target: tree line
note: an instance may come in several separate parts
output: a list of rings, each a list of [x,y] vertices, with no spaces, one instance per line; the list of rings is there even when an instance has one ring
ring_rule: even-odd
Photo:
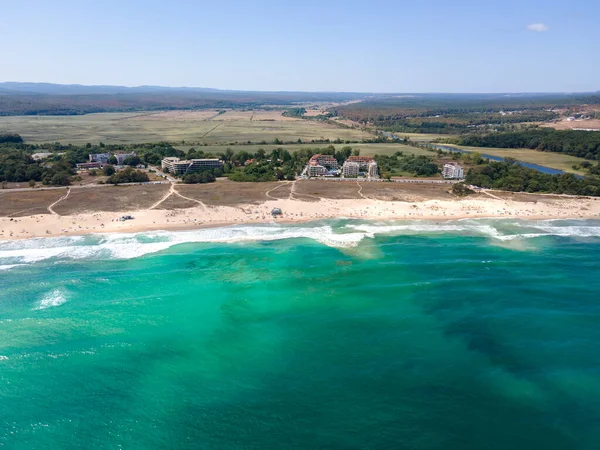
[[[550,175],[516,164],[513,159],[509,158],[502,162],[491,162],[469,169],[464,183],[486,188],[490,188],[515,192],[544,193],[550,193],[593,196],[600,196],[600,180],[593,178],[580,178],[573,174]]]
[[[459,145],[478,147],[515,148],[526,148],[549,152],[557,152],[592,160],[600,160],[600,133],[574,130],[556,130],[549,128],[536,128],[521,131],[480,135],[473,134],[462,137],[459,141]]]
[[[433,176],[440,173],[440,167],[434,161],[432,157],[421,155],[417,156],[413,154],[404,155],[403,152],[399,151],[390,156],[382,155],[375,155],[374,159],[378,164],[380,172],[385,179],[395,175],[403,175],[407,173],[416,176]]]

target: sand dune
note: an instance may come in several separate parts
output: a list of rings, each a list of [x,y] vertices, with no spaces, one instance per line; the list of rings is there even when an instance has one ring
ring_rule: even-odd
[[[0,218],[0,239],[14,239],[107,232],[137,232],[149,230],[170,230],[247,223],[265,223],[273,220],[292,223],[297,222],[333,218],[388,219],[419,219],[446,220],[466,218],[483,218],[508,217],[524,219],[587,218],[600,218],[600,199],[547,196],[547,200],[519,201],[508,198],[481,196],[475,199],[448,200],[444,199],[412,202],[386,201],[366,198],[362,199],[322,199],[315,201],[304,201],[292,199],[269,200],[262,203],[233,206],[208,206],[200,204],[196,207],[164,209],[91,213],[68,215],[41,215]],[[283,215],[275,219],[269,214],[274,207],[282,208]],[[134,215],[134,220],[122,221],[118,220],[124,214]]]

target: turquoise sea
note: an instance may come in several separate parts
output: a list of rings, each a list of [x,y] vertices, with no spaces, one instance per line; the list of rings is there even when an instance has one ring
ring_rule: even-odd
[[[149,448],[258,449],[600,449],[600,221],[521,221],[504,219],[445,222],[387,222],[335,221],[296,225],[242,226],[181,232],[100,235],[0,242],[0,447],[11,449]]]

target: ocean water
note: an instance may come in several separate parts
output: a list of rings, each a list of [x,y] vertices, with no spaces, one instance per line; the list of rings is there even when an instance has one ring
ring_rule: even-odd
[[[170,233],[122,234],[0,242],[0,447],[14,449],[145,448],[271,449],[600,449],[600,221],[554,221],[524,222],[503,219],[444,222],[381,222],[335,221],[296,225],[243,226]]]

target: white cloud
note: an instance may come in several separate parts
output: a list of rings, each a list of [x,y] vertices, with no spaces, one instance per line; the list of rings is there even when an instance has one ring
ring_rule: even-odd
[[[543,23],[536,23],[528,25],[527,26],[526,28],[530,31],[539,32],[544,32],[549,30],[549,26]]]

